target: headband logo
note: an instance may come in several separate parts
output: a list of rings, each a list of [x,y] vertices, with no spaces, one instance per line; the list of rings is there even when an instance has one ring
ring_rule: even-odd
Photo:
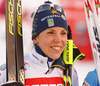
[[[53,18],[49,18],[51,19],[47,19],[48,25],[49,27],[54,26],[54,22]]]
[[[66,20],[65,16],[63,15],[60,16],[65,20]]]
[[[54,13],[59,14],[57,11],[53,10],[49,13],[56,14]]]

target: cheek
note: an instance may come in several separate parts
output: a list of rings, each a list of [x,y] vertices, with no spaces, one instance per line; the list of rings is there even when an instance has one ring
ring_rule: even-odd
[[[48,36],[45,36],[44,39],[44,43],[48,44],[49,43],[53,40],[53,38]]]
[[[67,38],[63,40],[64,46],[66,46],[67,42]]]
[[[43,46],[49,45],[49,44],[51,40],[49,37],[41,37],[39,41],[39,43],[42,47]]]
[[[67,44],[67,40],[68,40],[66,36],[63,38],[64,45],[65,44]]]
[[[49,46],[50,45],[52,40],[49,38],[45,38],[47,39],[44,39],[43,43],[46,47],[46,45]]]
[[[65,46],[67,43],[67,39],[65,42]]]

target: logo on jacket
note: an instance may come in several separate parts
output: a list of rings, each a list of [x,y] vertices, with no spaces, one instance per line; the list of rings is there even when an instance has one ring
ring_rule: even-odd
[[[84,81],[83,86],[91,86],[85,81]]]
[[[2,64],[0,67],[0,70],[3,71],[6,69],[6,64]]]
[[[24,65],[24,70],[26,71],[30,70],[30,66],[28,62],[25,62]]]
[[[39,61],[42,63],[44,63],[44,61],[42,60]]]

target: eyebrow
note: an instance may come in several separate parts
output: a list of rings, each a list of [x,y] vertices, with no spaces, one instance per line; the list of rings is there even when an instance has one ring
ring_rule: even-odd
[[[50,29],[47,30],[55,31],[56,30]]]
[[[50,28],[47,30],[56,31]],[[67,31],[66,28],[65,30],[61,30],[63,31]]]

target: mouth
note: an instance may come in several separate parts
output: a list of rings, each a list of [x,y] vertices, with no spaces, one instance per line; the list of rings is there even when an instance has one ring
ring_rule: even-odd
[[[56,51],[60,51],[61,49],[60,45],[58,48],[58,46],[56,47],[52,47],[52,49]]]
[[[61,48],[59,47],[53,47],[54,49],[59,50]]]

